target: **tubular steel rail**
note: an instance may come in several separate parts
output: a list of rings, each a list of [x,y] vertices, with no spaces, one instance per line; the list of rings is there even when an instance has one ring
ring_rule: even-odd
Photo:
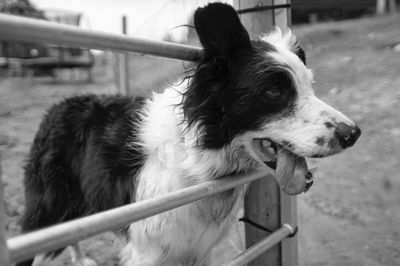
[[[78,219],[12,238],[7,241],[11,260],[15,262],[30,258],[36,254],[58,249],[103,232],[120,228],[126,225],[157,214],[216,194],[253,181],[266,176],[266,173],[253,173],[255,174],[227,177],[216,180],[210,181],[166,194],[162,196],[138,202],[102,212]]]
[[[4,228],[0,228],[0,262],[6,265],[32,257],[36,254],[52,251],[103,232],[116,229],[131,223],[216,194],[253,181],[266,177],[266,173],[258,172],[248,175],[230,176],[196,185],[155,198],[131,204],[99,213],[15,237],[5,240]],[[128,37],[123,35],[106,33],[81,29],[77,27],[64,25],[45,21],[2,14],[0,14],[0,40],[6,40],[36,42],[94,49],[139,53],[189,61],[197,61],[201,56],[201,49],[185,45]],[[254,245],[232,260],[224,264],[225,266],[244,265],[287,237],[295,233],[295,225],[285,223],[282,227],[264,239]],[[4,226],[5,213],[0,203],[0,226]]]
[[[283,224],[282,227],[277,230],[267,237],[252,246],[231,260],[223,264],[222,266],[238,266],[245,265],[253,260],[259,256],[264,252],[275,245],[281,241],[285,238],[296,233],[296,229],[291,226],[292,225],[287,224]]]
[[[201,52],[201,48],[167,42],[159,41],[154,41],[141,38],[127,37],[126,35],[106,33],[98,31],[86,30],[75,26],[65,25],[53,22],[4,14],[0,14],[0,40],[6,40],[32,42],[55,44],[65,46],[86,48],[104,50],[110,50],[120,52],[130,52],[147,54],[164,57],[188,61],[196,61],[200,58]]]

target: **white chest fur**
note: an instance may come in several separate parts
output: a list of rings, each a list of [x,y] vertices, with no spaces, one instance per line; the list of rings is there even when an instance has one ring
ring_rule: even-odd
[[[140,146],[146,154],[146,161],[137,178],[136,195],[136,201],[152,198],[218,177],[243,167],[248,160],[241,161],[237,158],[233,158],[233,154],[241,154],[231,152],[232,146],[217,150],[201,150],[195,145],[199,132],[194,130],[187,130],[183,122],[183,115],[179,105],[182,96],[174,90],[168,90],[160,95],[155,95],[153,101],[149,101],[143,116],[143,122],[140,133],[140,143],[134,144]],[[121,254],[122,265],[206,265],[212,246],[222,238],[228,230],[242,201],[245,191],[245,187],[240,187],[146,219],[130,225],[130,241]]]

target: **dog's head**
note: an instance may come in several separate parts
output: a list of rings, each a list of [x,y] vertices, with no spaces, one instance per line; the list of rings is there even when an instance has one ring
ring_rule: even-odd
[[[274,161],[278,163],[278,171],[283,167],[296,169],[296,165],[306,163],[302,157],[323,157],[337,153],[354,144],[360,134],[360,130],[349,118],[317,98],[312,88],[313,74],[307,66],[304,52],[291,32],[284,34],[278,29],[256,41],[251,41],[236,12],[230,5],[214,3],[196,10],[194,20],[196,29],[204,49],[204,55],[196,70],[189,88],[185,94],[183,104],[185,115],[190,125],[195,124],[201,128],[202,134],[199,145],[209,149],[217,149],[233,142],[239,142],[253,158],[259,162]],[[280,157],[286,162],[280,165]]]

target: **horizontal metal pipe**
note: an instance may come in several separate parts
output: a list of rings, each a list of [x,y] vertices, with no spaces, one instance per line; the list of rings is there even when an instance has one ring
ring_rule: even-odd
[[[266,172],[257,172],[247,175],[229,176],[216,180],[209,181],[173,192],[164,195],[156,198],[138,202],[113,209],[75,220],[26,234],[11,238],[7,242],[10,254],[11,261],[18,262],[32,257],[36,254],[42,253],[58,249],[103,232],[120,228],[126,225],[137,221],[178,207],[210,196],[256,180],[266,176]]]
[[[255,259],[263,253],[281,241],[288,236],[294,233],[294,229],[291,225],[287,224],[283,224],[281,228],[271,234],[267,237],[252,246],[243,252],[233,259],[223,264],[223,266],[240,266],[245,265]]]
[[[129,37],[125,35],[106,33],[98,31],[88,30],[73,26],[42,20],[4,14],[0,14],[0,40],[6,40],[55,44],[65,46],[86,48],[104,50],[110,50],[120,52],[131,52],[158,56],[189,61],[197,61],[201,55],[201,48],[161,41],[154,41],[141,38]]]

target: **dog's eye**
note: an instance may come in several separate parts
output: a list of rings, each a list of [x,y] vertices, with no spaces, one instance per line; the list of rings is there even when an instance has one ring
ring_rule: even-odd
[[[272,87],[273,88],[268,88],[265,92],[267,96],[268,97],[272,99],[276,99],[280,98],[282,94],[280,90],[276,88]]]

